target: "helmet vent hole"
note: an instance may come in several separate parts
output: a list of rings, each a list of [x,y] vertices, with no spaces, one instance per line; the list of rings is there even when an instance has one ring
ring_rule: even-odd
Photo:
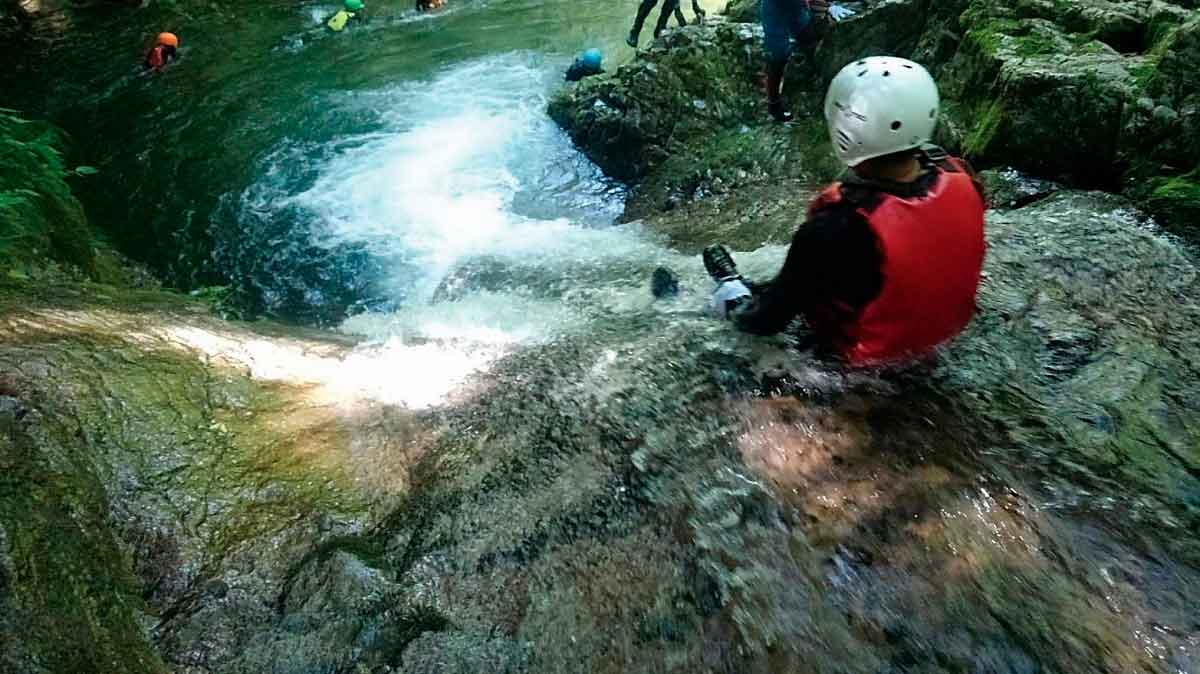
[[[890,76],[890,71],[886,71],[886,69],[882,74],[883,77],[886,77]]]
[[[860,71],[857,76],[860,77],[862,77],[866,75],[867,73],[866,69],[862,71]]]
[[[929,116],[932,120],[936,115],[937,111],[936,108],[935,109],[931,109],[929,113]]]
[[[908,64],[904,64],[903,67],[907,69],[913,69],[913,66]]]
[[[859,66],[863,66],[866,65],[866,61],[860,61],[855,65]]]
[[[890,126],[893,131],[895,131],[899,130],[902,126],[902,122],[898,120],[892,122]]]

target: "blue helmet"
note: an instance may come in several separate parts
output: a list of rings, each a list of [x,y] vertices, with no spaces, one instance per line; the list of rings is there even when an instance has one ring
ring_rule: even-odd
[[[602,54],[600,50],[595,48],[591,48],[582,53],[581,62],[586,66],[593,69],[599,69],[602,62]]]

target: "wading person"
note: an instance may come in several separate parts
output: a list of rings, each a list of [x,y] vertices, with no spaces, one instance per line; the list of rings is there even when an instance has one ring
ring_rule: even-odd
[[[575,82],[587,77],[604,73],[602,66],[602,54],[599,49],[592,48],[587,50],[577,57],[565,73],[565,80],[571,82]]]
[[[157,36],[155,45],[147,52],[144,61],[145,68],[156,71],[160,71],[170,62],[176,59],[179,42],[178,38],[174,33],[164,32]]]
[[[669,17],[673,14],[679,26],[686,26],[687,22],[680,7],[680,0],[663,0],[663,5],[654,29],[654,38],[659,37],[667,25]],[[632,29],[626,41],[629,46],[636,48],[638,44],[639,36],[645,21],[659,0],[642,0],[639,6]],[[702,23],[706,13],[700,6],[698,0],[693,0],[693,8],[697,22]]]
[[[781,271],[772,281],[758,286],[741,278],[726,247],[717,244],[703,251],[705,266],[718,285],[710,306],[714,313],[730,318],[739,330],[765,335],[783,331],[796,316],[803,316],[822,350],[834,354],[853,367],[901,363],[925,355],[963,330],[975,313],[975,298],[985,252],[982,190],[967,164],[928,144],[937,120],[939,97],[933,78],[920,65],[894,57],[873,57],[846,65],[830,85],[823,109],[836,156],[850,169],[845,179],[828,187],[809,207],[806,221],[796,232]]]
[[[343,32],[350,20],[356,20],[361,21],[365,20],[365,6],[362,0],[344,0],[343,8],[333,15],[326,23],[327,27],[334,32]]]

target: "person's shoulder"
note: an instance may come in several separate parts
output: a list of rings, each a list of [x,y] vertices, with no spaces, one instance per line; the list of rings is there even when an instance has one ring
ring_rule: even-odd
[[[862,230],[869,229],[867,222],[860,209],[853,201],[843,198],[827,201],[813,207],[810,211],[806,220],[797,230],[793,238],[794,242],[803,242],[810,246],[821,241],[828,242],[859,235]]]
[[[820,209],[813,208],[811,214],[815,214],[817,210],[829,210],[836,214],[841,213],[848,214],[856,214],[862,211],[869,212],[875,209],[882,201],[886,194],[879,185],[858,179],[852,175],[835,184],[836,192],[836,198],[826,198],[822,203]]]

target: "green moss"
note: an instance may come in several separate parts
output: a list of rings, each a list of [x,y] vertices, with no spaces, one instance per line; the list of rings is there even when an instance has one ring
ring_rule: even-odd
[[[1140,92],[1147,91],[1153,87],[1155,78],[1157,73],[1157,59],[1141,58],[1143,59],[1130,59],[1128,70],[1130,74],[1132,83],[1136,91]]]
[[[99,274],[95,252],[96,242],[88,227],[81,207],[64,179],[68,174],[58,148],[62,143],[62,136],[50,126],[21,119],[13,111],[0,109],[0,272],[45,260],[76,266],[93,278]]]
[[[971,129],[963,143],[964,154],[968,157],[978,157],[986,154],[989,147],[1004,124],[1005,116],[1005,107],[1003,102],[998,99],[985,104],[978,115],[974,116],[974,120],[966,120],[972,124]]]
[[[1160,178],[1149,180],[1142,192],[1142,203],[1166,228],[1193,241],[1200,241],[1200,171],[1194,171],[1187,175],[1168,178]]]
[[[15,396],[28,412],[21,421],[1,418],[0,457],[0,570],[11,560],[11,608],[0,591],[0,612],[12,612],[22,632],[9,634],[0,620],[0,641],[18,641],[25,652],[18,671],[35,671],[28,662],[42,662],[53,672],[165,672],[144,629],[172,608],[156,597],[160,585],[184,563],[202,580],[220,575],[222,564],[234,554],[253,554],[263,565],[280,564],[272,545],[300,523],[327,517],[339,521],[358,517],[367,508],[365,495],[355,487],[341,452],[349,442],[337,420],[305,402],[304,391],[256,382],[242,373],[215,367],[198,355],[165,341],[131,343],[112,333],[122,330],[102,316],[64,327],[17,334],[0,332],[0,395]],[[0,284],[0,312],[17,319],[32,304],[80,315],[78,308],[135,306],[118,320],[138,321],[140,312],[156,307],[151,325],[162,328],[174,313],[194,312],[203,305],[179,296],[91,284],[77,293],[45,289],[21,306],[22,291],[35,286],[11,281]],[[53,378],[39,375],[42,367],[54,372]]]
[[[29,662],[20,663],[21,671],[33,671],[34,661],[50,672],[105,673],[109,672],[150,673],[167,671],[142,633],[138,620],[145,608],[139,585],[106,519],[111,505],[85,453],[70,452],[68,461],[56,461],[43,447],[58,445],[65,453],[77,442],[68,426],[42,438],[16,427],[0,428],[0,525],[6,530],[15,571],[10,581],[11,607],[0,600],[0,611],[11,611],[20,634],[0,634],[0,640],[19,641]]]

